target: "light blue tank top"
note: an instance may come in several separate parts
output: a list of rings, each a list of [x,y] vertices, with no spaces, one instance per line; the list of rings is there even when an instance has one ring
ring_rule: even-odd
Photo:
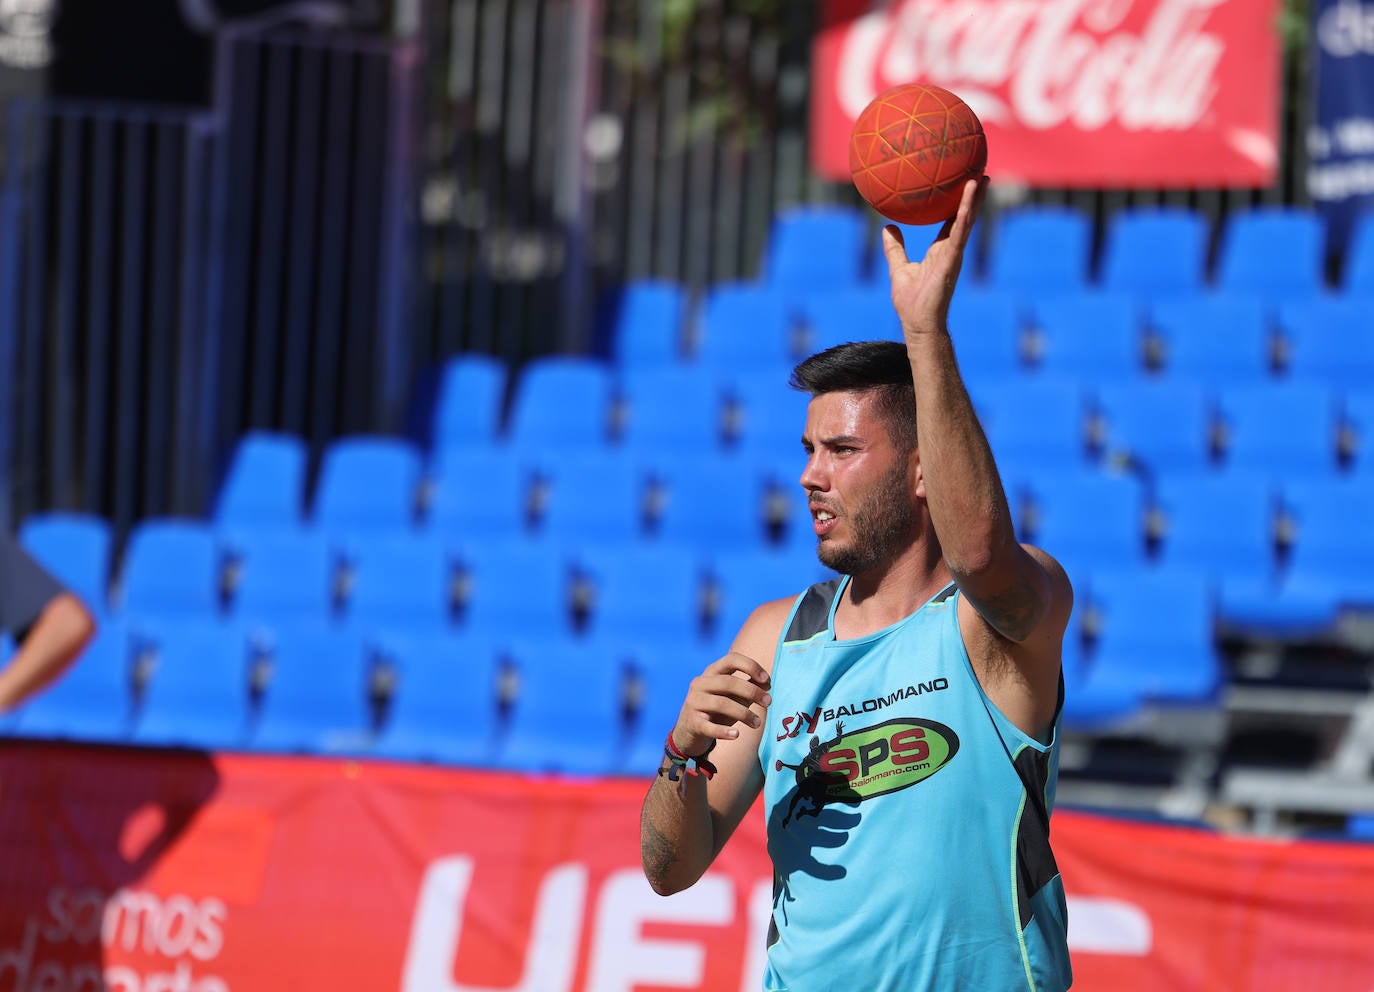
[[[775,892],[764,988],[792,992],[1002,992],[1006,990],[1061,992],[1071,984],[1063,890],[1048,840],[1057,771],[1057,723],[1048,746],[1025,735],[995,708],[975,677],[959,629],[953,584],[898,624],[862,638],[835,640],[834,614],[846,577],[813,586],[795,604],[775,654],[768,721],[760,748]]]

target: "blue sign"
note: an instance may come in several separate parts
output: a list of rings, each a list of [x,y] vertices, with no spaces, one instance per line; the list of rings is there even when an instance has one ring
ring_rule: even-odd
[[[1344,252],[1356,217],[1363,211],[1374,215],[1374,3],[1357,0],[1315,0],[1313,9],[1314,89],[1315,111],[1308,136],[1309,163],[1308,188],[1314,204],[1326,220],[1329,252],[1338,255]]]

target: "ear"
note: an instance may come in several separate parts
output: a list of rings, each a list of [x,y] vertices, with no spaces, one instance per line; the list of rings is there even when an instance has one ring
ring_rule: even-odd
[[[926,494],[922,464],[919,453],[919,449],[913,449],[909,463],[909,476],[912,482],[914,494],[917,498],[926,499]]]

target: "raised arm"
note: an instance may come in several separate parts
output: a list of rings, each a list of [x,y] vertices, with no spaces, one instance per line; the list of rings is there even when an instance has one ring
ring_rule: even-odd
[[[921,262],[909,262],[899,229],[888,226],[882,235],[891,278],[893,303],[900,318],[913,373],[917,411],[917,442],[928,507],[945,561],[965,597],[990,626],[1012,642],[1024,642],[1038,631],[1057,598],[1057,584],[1039,560],[1018,543],[1010,510],[990,448],[960,374],[948,329],[949,307],[962,265],[965,249],[985,193],[987,179],[967,183],[958,212],[944,227]]]

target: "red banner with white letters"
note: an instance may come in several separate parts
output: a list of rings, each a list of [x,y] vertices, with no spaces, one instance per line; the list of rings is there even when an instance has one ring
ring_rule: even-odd
[[[826,0],[813,51],[811,148],[814,169],[831,179],[849,179],[848,139],[856,117],[876,95],[894,85],[918,81],[940,85],[962,97],[980,118],[988,138],[988,175],[1035,186],[1120,187],[1268,186],[1275,180],[1279,158],[1280,58],[1276,0]]]
[[[380,992],[659,992],[668,989],[757,991],[770,902],[770,875],[757,810],[698,885],[666,900],[651,893],[639,872],[637,836],[641,781],[569,781],[379,763],[38,746],[8,742],[0,754],[0,992]],[[1369,992],[1374,978],[1374,846],[1315,842],[1279,843],[1061,810],[1054,817],[1053,838],[1068,891],[1076,989],[1097,992],[1180,990]]]

